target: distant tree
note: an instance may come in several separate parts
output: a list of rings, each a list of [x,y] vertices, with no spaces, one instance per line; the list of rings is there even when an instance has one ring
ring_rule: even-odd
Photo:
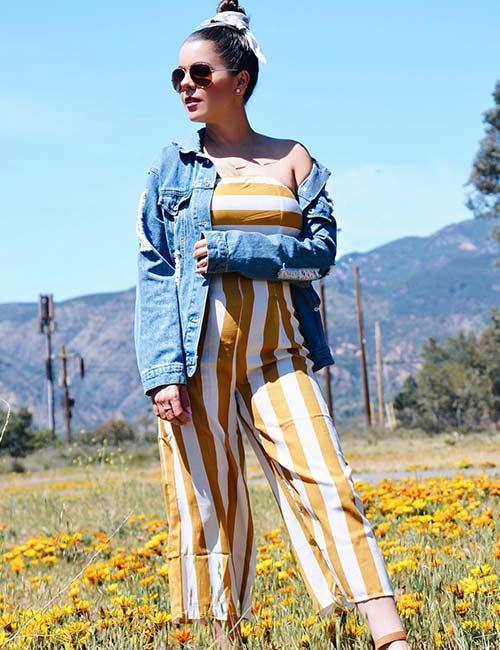
[[[136,438],[135,429],[123,419],[118,419],[105,422],[99,425],[92,431],[85,431],[79,435],[79,440],[87,444],[93,444],[100,445],[106,443],[112,446],[118,446],[127,441],[134,441]]]
[[[418,414],[419,410],[418,395],[418,387],[415,378],[410,375],[405,380],[401,392],[395,396],[393,402],[399,424],[404,427],[409,428],[416,428],[418,425]]]
[[[440,345],[432,336],[422,347],[423,363],[416,376],[407,378],[400,393],[395,397],[394,405],[399,424],[410,428],[420,427],[429,432],[437,432],[455,429],[466,431],[483,426],[485,421],[493,422],[497,427],[500,418],[500,310],[494,309],[492,313],[493,325],[484,331],[478,341],[475,334],[461,331]]]
[[[427,363],[422,366],[418,379],[418,390],[421,407],[422,428],[435,431],[454,429],[469,430],[480,425],[486,413],[489,383],[487,377],[476,368],[472,367],[467,367],[450,357],[447,361],[439,365]]]
[[[490,385],[490,394],[488,402],[488,414],[490,419],[495,425],[497,429],[500,428],[500,308],[492,308],[491,315],[493,322],[492,326],[483,331],[478,342],[479,355]]]
[[[492,95],[495,101],[494,107],[486,111],[483,115],[483,121],[487,124],[485,137],[481,140],[479,150],[473,162],[472,170],[466,185],[472,184],[475,189],[468,197],[465,204],[473,213],[476,218],[483,217],[500,217],[500,81],[497,81]],[[500,227],[496,224],[491,233],[496,240],[500,241]]]
[[[22,407],[16,412],[11,411],[9,420],[0,445],[0,454],[9,454],[13,457],[25,457],[34,450],[36,446],[35,441],[36,436],[32,426],[32,414],[26,407]],[[6,411],[1,410],[0,415],[0,423],[4,424],[6,416]]]

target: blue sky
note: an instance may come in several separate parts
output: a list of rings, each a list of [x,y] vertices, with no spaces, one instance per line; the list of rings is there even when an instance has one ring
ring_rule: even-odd
[[[136,209],[149,166],[166,142],[183,137],[204,124],[190,122],[168,79],[183,40],[200,21],[215,14],[216,2],[200,1],[187,3],[108,1],[34,3],[6,3],[0,24],[0,114],[2,255],[0,265],[0,302],[37,301],[39,293],[53,292],[55,302],[85,294],[128,289],[135,284],[137,240],[135,234]],[[401,236],[430,234],[445,225],[472,217],[464,204],[471,164],[484,133],[483,112],[490,107],[500,59],[500,4],[494,0],[405,3],[390,1],[346,3],[317,0],[313,3],[273,3],[255,0],[242,3],[269,63],[261,65],[260,81],[246,109],[253,128],[271,136],[297,139],[333,173],[328,185],[336,209],[339,254],[368,250]]]

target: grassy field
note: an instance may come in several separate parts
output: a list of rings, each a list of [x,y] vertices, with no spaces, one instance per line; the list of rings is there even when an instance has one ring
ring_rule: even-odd
[[[168,575],[164,557],[169,530],[164,517],[157,451],[154,443],[119,449],[74,447],[70,449],[44,450],[22,461],[25,473],[7,473],[9,459],[2,458],[0,464],[0,644],[1,648],[100,649],[211,648],[210,630],[197,624],[179,629],[169,625]],[[377,483],[355,481],[374,527],[396,588],[396,601],[409,633],[411,647],[422,649],[500,648],[498,569],[500,542],[497,530],[500,473],[487,475],[481,470],[498,462],[499,438],[491,435],[420,437],[403,432],[396,437],[352,432],[342,436],[344,453],[355,471],[389,471],[424,467],[457,470],[453,477],[386,479]],[[256,620],[242,625],[248,648],[314,648],[371,649],[368,631],[357,611],[338,610],[334,616],[315,616],[292,553],[276,504],[267,486],[253,481],[261,475],[255,459],[248,455],[249,475],[258,550],[258,562],[253,601]],[[474,467],[474,475],[461,475],[461,467]]]

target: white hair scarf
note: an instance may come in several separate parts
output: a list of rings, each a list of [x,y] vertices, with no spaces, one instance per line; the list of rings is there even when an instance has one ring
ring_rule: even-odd
[[[268,63],[254,35],[249,28],[249,17],[241,12],[235,11],[224,11],[216,14],[212,17],[201,22],[195,29],[195,31],[203,28],[216,26],[219,25],[228,25],[242,30],[243,34],[247,40],[250,48],[254,51],[258,59],[265,63]]]

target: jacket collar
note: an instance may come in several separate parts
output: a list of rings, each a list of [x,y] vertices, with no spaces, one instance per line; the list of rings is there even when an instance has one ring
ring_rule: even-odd
[[[300,184],[297,192],[298,196],[310,203],[322,190],[331,174],[330,170],[315,158],[311,155],[312,161],[312,168],[309,174]],[[178,143],[174,142],[178,147],[181,152],[186,153],[192,152],[205,157],[202,151],[202,143],[206,128],[205,126],[188,136]]]
[[[193,152],[197,154],[202,153],[202,141],[206,128],[207,127],[202,127],[196,131],[197,132],[192,133],[177,144],[181,152],[186,153]]]

